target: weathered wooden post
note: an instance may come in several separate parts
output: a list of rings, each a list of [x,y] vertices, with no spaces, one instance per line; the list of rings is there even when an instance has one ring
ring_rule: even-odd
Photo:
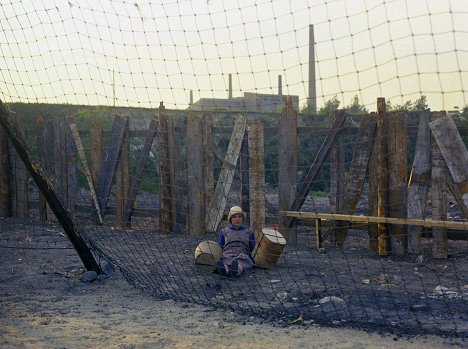
[[[378,152],[377,157],[378,161],[377,168],[377,183],[378,181],[377,197],[378,217],[388,217],[388,155],[387,139],[386,135],[387,129],[387,120],[385,98],[381,97],[377,99],[377,132]],[[378,223],[377,230],[378,228],[378,254],[382,256],[390,255],[389,230],[387,223]]]
[[[248,127],[244,134],[244,136],[241,147],[240,162],[241,189],[240,202],[241,207],[244,212],[250,212],[250,203],[249,199],[250,195],[249,182],[249,140],[248,142],[249,127]],[[245,224],[250,225],[250,213],[246,218]]]
[[[126,200],[128,196],[130,189],[130,157],[129,134],[129,127],[127,122],[124,129],[119,157],[117,162],[115,183],[116,189],[116,225],[121,228],[127,227],[127,222],[125,218],[125,208]]]
[[[260,122],[249,126],[248,131],[249,157],[249,186],[250,218],[250,224],[254,231],[259,232],[261,231],[265,224],[265,181],[264,158],[264,131],[263,126]]]
[[[37,122],[37,132],[38,154],[45,169],[50,173],[52,173],[54,166],[54,134],[53,119],[45,119],[41,117],[38,117]],[[45,221],[47,220],[52,221],[56,220],[55,216],[51,209],[48,205],[45,197],[41,191],[39,191],[39,196],[38,200],[39,204],[39,216],[41,220]]]
[[[13,184],[14,204],[13,208],[15,217],[29,217],[29,196],[28,179],[29,177],[28,172],[21,158],[17,151],[12,147],[10,147],[10,157],[12,164]],[[21,116],[16,114],[16,125],[21,124]]]
[[[160,156],[159,155],[160,170],[160,229],[162,233],[167,234],[173,231],[174,227],[175,211],[175,198],[174,192],[175,188],[174,175],[174,166],[171,146],[172,123],[165,111],[165,108],[162,101],[159,107],[158,121],[159,121],[159,142]]]
[[[411,218],[424,219],[426,210],[428,192],[431,176],[431,137],[429,125],[430,117],[430,113],[427,109],[419,114],[418,131],[412,168],[408,185],[407,216],[410,220]],[[420,253],[420,243],[423,230],[423,226],[412,225],[408,227],[408,252],[416,254]]]
[[[342,132],[336,138],[331,148],[330,153],[330,207],[332,213],[340,213],[343,202],[344,195],[345,175],[345,152],[344,143],[342,137]],[[336,227],[334,230],[334,244],[339,240],[340,228],[342,225],[340,221],[336,221]],[[335,118],[338,114],[334,114]]]
[[[378,216],[377,201],[378,203],[377,196],[378,184],[377,180],[378,148],[377,135],[375,131],[373,139],[373,142],[370,155],[368,167],[368,211],[370,216]],[[368,230],[369,244],[368,248],[370,252],[378,252],[377,244],[378,246],[378,229],[376,223],[368,223]],[[373,118],[377,121],[377,114],[372,113]]]
[[[100,172],[102,160],[102,127],[99,123],[94,123],[90,125],[89,133],[90,147],[90,156],[91,170],[90,168],[92,180],[96,187],[95,190],[97,190],[97,185],[99,181],[98,177]]]
[[[285,105],[279,119],[278,136],[278,205],[279,211],[285,211],[289,210],[295,199],[297,180],[297,111],[293,108],[291,99],[288,95],[285,99]],[[288,242],[297,242],[297,231],[293,228],[286,226],[286,218],[280,215],[279,220],[280,231]]]
[[[432,218],[434,220],[447,220],[447,183],[448,179],[446,165],[440,149],[434,137],[432,137],[431,144],[432,163],[431,186]],[[447,229],[443,227],[433,227],[432,230],[433,239],[432,248],[433,258],[447,258],[448,252],[448,246]],[[433,112],[430,120],[434,121],[445,116],[445,112]],[[452,140],[448,140],[450,143]]]
[[[12,195],[10,181],[11,171],[10,166],[8,146],[8,139],[6,134],[2,127],[0,127],[0,217],[8,217],[12,216]]]
[[[203,124],[202,115],[189,111],[187,117],[187,151],[188,173],[190,173],[188,189],[189,214],[188,221],[188,234],[203,234],[205,231],[205,213],[206,207],[205,190],[204,153],[211,150],[204,149],[203,145],[204,139],[201,135],[203,135]]]
[[[388,125],[387,129],[388,151],[388,162],[389,176],[388,180],[389,186],[389,199],[388,216],[395,218],[406,218],[407,206],[407,195],[406,191],[407,185],[407,136],[406,113],[399,112],[392,115],[387,118]],[[404,225],[395,225],[389,226],[390,232],[391,252],[398,254],[404,254],[407,250],[407,227]]]
[[[77,201],[78,190],[77,167],[77,148],[73,139],[69,125],[73,120],[69,119],[65,119],[62,128],[66,138],[65,142],[66,146],[65,162],[66,174],[65,180],[66,185],[67,205],[72,212],[75,211],[75,205]]]

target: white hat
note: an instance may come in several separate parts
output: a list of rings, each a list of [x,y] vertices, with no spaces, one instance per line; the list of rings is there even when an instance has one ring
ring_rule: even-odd
[[[230,210],[228,215],[228,219],[229,223],[231,223],[231,219],[233,215],[237,214],[241,214],[243,218],[244,222],[246,218],[246,216],[241,207],[237,206],[233,206]]]

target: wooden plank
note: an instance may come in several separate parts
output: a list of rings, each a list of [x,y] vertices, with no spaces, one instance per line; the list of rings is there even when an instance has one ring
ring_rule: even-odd
[[[344,188],[342,203],[340,209],[340,213],[347,214],[352,214],[356,208],[360,198],[361,198],[370,155],[372,148],[376,127],[376,119],[375,114],[364,115],[362,120],[356,140],[350,169]],[[343,227],[337,231],[336,238],[336,244],[338,247],[342,247],[345,241],[347,234],[347,227]]]
[[[100,171],[98,180],[97,195],[102,217],[105,216],[113,178],[117,164],[118,156],[120,152],[125,126],[127,122],[127,118],[121,116],[116,114],[114,120],[109,140],[104,153],[104,157]]]
[[[132,181],[128,195],[126,199],[124,220],[127,226],[131,224],[131,218],[133,211],[135,202],[140,186],[144,171],[154,140],[157,131],[158,123],[157,118],[152,118],[146,135],[142,152],[139,157],[139,161]]]
[[[127,228],[127,222],[125,218],[125,206],[128,195],[130,188],[130,154],[129,135],[128,122],[125,127],[122,139],[121,148],[118,159],[117,163],[116,172],[115,189],[116,203],[116,225],[121,228]]]
[[[46,175],[44,170],[40,164],[34,160],[29,149],[24,146],[26,142],[9,120],[9,113],[0,100],[0,124],[5,130],[24,164],[39,188],[43,193],[47,201],[82,261],[87,270],[93,270],[100,274],[101,270],[92,253],[80,235],[80,227],[75,221],[73,217],[63,204],[57,195],[52,181],[50,177]]]
[[[463,201],[466,207],[468,207],[468,151],[452,118],[448,116],[443,116],[430,122],[429,126],[440,150],[451,175],[453,179],[454,184],[462,196],[461,200]]]
[[[436,220],[447,220],[447,185],[448,179],[446,165],[441,150],[434,136],[431,143],[432,164],[431,185],[432,218]],[[433,228],[432,254],[434,258],[447,258],[448,254],[448,240],[446,228]],[[434,121],[445,116],[445,112],[433,112],[431,118]],[[444,141],[441,140],[441,144],[443,149],[446,147],[445,142],[449,142],[449,144],[453,144],[453,139],[444,138]],[[428,123],[431,129],[441,128],[444,124],[433,123],[435,124]],[[447,129],[443,129],[443,133],[449,133]],[[451,149],[452,153],[455,149]],[[440,135],[440,130],[435,131],[439,132]]]
[[[75,123],[70,123],[71,134],[74,141],[81,161],[92,197],[93,202],[95,206],[99,221],[102,225],[103,221],[96,193],[94,187],[93,181],[90,170],[88,165],[79,133]]]
[[[160,154],[159,158],[160,170],[160,229],[163,234],[168,234],[172,232],[174,227],[173,223],[175,214],[175,207],[173,198],[174,176],[173,172],[174,168],[173,163],[173,157],[171,156],[170,143],[170,135],[171,131],[169,118],[165,111],[165,107],[161,101],[159,108],[158,118],[159,126],[159,137],[158,137]]]
[[[221,221],[226,204],[228,195],[231,187],[233,177],[237,163],[244,134],[246,128],[247,118],[243,115],[239,115],[235,123],[228,148],[221,170],[215,189],[214,194],[207,211],[205,219],[205,229],[209,232],[216,232],[219,224]]]
[[[12,195],[10,182],[11,172],[9,156],[8,144],[8,140],[6,132],[0,126],[0,217],[12,217]]]
[[[318,219],[336,221],[347,221],[366,224],[371,223],[399,224],[410,225],[417,225],[428,228],[440,227],[449,229],[468,230],[468,222],[452,221],[425,219],[414,219],[402,218],[356,215],[335,214],[329,213],[320,213],[296,211],[281,211],[280,214],[290,217],[294,217],[298,219]]]
[[[388,143],[389,197],[388,215],[392,217],[405,218],[407,211],[407,154],[406,113],[399,112],[388,117],[388,130],[387,135]],[[390,232],[390,242],[392,254],[403,254],[407,252],[407,227],[403,225],[392,225],[389,230]]]
[[[430,119],[430,114],[428,110],[421,112],[419,116],[418,131],[413,163],[408,185],[407,196],[408,194],[407,207],[407,216],[409,219],[418,218],[424,218],[426,210],[428,190],[430,185],[431,163],[431,137],[429,125]],[[411,253],[419,254],[420,248],[421,235],[423,231],[421,226],[412,226],[408,228],[408,252]]]
[[[263,126],[260,122],[249,126],[248,130],[249,158],[249,190],[250,195],[249,199],[250,205],[250,225],[256,232],[260,232],[265,225],[265,180],[264,157],[264,141]]]
[[[77,149],[72,136],[71,130],[68,126],[70,122],[65,121],[64,126],[64,132],[66,135],[66,171],[67,175],[66,177],[67,199],[67,205],[70,210],[74,211],[77,200],[78,192],[77,165]]]
[[[377,216],[377,190],[378,186],[377,181],[377,165],[378,143],[375,136],[376,136],[374,131],[374,138],[369,160],[368,167],[368,214],[371,216]],[[369,245],[368,244],[369,251],[377,253],[378,231],[377,224],[372,223],[368,225],[368,229]],[[371,113],[376,120],[377,117],[375,113]]]
[[[278,204],[279,210],[286,210],[290,208],[294,201],[296,192],[297,180],[297,112],[293,107],[291,99],[288,95],[285,100],[285,106],[282,111],[279,121],[278,132]],[[290,223],[282,217],[279,217],[279,229],[288,242],[297,242],[297,232],[286,224]]]
[[[300,210],[308,195],[311,187],[325,159],[329,152],[337,134],[338,134],[346,119],[344,110],[340,110],[324,141],[307,174],[301,186],[298,191],[293,203],[290,208],[290,211],[295,211]],[[295,219],[288,218],[286,226],[293,227],[295,223]]]
[[[389,193],[388,180],[388,164],[387,129],[386,103],[384,98],[377,98],[377,138],[378,150],[377,157],[378,161],[377,172],[377,181],[378,185],[377,194],[377,199],[378,217],[388,217],[388,197]],[[380,222],[377,227],[378,231],[378,254],[381,256],[385,256],[390,254],[390,250],[389,231],[388,226],[384,223]]]

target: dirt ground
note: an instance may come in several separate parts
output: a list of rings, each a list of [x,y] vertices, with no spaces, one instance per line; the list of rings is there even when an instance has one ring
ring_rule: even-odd
[[[239,316],[227,310],[216,309],[185,303],[176,303],[172,300],[162,301],[129,285],[117,271],[110,277],[100,277],[94,282],[81,282],[84,269],[73,249],[34,249],[0,248],[0,348],[7,348],[305,348],[442,348],[466,348],[466,342],[459,338],[445,338],[434,336],[401,337],[390,335],[382,335],[351,329],[323,327],[303,323],[281,326],[263,323],[252,317],[239,322]]]

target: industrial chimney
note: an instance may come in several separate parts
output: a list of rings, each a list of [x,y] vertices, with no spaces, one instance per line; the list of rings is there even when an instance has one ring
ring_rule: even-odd
[[[312,23],[309,27],[309,66],[308,89],[308,110],[312,113],[316,113],[317,109],[316,102],[317,97],[316,94],[316,88],[315,65],[315,50],[314,29]]]

